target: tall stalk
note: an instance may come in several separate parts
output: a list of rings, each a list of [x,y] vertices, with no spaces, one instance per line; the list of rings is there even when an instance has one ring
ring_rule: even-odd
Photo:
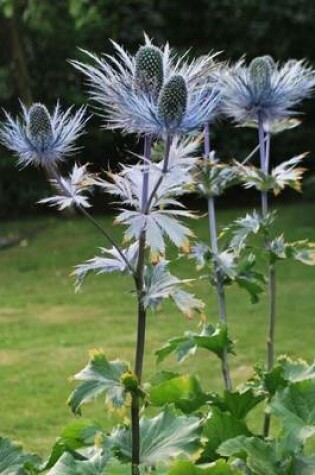
[[[143,303],[143,299],[145,291],[145,283],[144,279],[145,263],[146,234],[143,230],[139,239],[139,246],[137,267],[135,276],[135,280],[137,292],[138,304],[137,331],[136,353],[135,360],[135,368],[134,370],[140,386],[142,377],[145,344],[146,326],[146,310]],[[133,393],[131,408],[132,434],[132,475],[139,475],[140,451],[140,411],[139,396]],[[141,202],[141,210],[144,214],[147,207],[149,184],[149,172],[148,163],[151,159],[151,154],[152,140],[150,136],[145,136],[143,168],[143,180]]]
[[[268,272],[268,285],[269,293],[268,291],[269,305],[269,319],[267,335],[266,362],[267,371],[271,371],[274,365],[275,345],[276,308],[276,268],[275,264],[270,255],[269,259]],[[264,132],[263,120],[259,115],[258,120],[258,131],[260,150],[260,163],[261,169],[265,174],[269,174],[270,150],[270,134]],[[268,196],[268,192],[261,192],[261,200],[262,216],[265,218],[269,211]],[[269,435],[271,419],[270,413],[265,413],[263,430],[265,438]],[[270,237],[267,235],[265,242],[266,249],[268,251],[270,243]]]
[[[219,253],[218,243],[216,219],[215,205],[214,196],[209,196],[207,200],[208,208],[208,214],[211,249],[215,260]],[[224,285],[220,273],[215,262],[214,272],[215,274],[215,284],[217,296],[220,322],[226,325],[227,321],[226,302]],[[232,389],[232,385],[229,367],[227,350],[224,350],[221,360],[221,369],[225,387],[228,391]],[[206,124],[204,128],[204,155],[207,160],[211,152],[209,124]]]

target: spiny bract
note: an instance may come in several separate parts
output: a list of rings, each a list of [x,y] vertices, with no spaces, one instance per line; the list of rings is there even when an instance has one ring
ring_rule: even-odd
[[[170,125],[172,124],[177,125],[181,123],[187,107],[187,101],[188,93],[186,83],[183,77],[179,75],[175,75],[164,85],[159,98],[158,107],[158,112],[159,116],[166,124]]]
[[[151,46],[141,46],[136,55],[135,73],[134,84],[137,89],[150,94],[157,96],[163,84],[164,77],[163,68],[163,57],[161,51],[157,47]]]

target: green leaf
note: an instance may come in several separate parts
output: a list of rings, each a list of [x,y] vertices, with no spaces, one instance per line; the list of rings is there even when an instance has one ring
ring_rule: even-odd
[[[231,415],[237,419],[244,419],[251,410],[258,404],[265,399],[265,396],[261,394],[256,395],[252,389],[246,389],[245,391],[241,392],[236,391],[232,392],[225,390],[224,397],[220,400],[219,407],[225,411],[229,411]]]
[[[169,406],[167,406],[157,417],[150,419],[142,418],[140,422],[140,463],[150,466],[160,462],[165,464],[169,459],[173,459],[183,454],[188,456],[195,453],[198,449],[200,445],[200,437],[202,429],[200,420],[195,417],[178,416]],[[132,433],[130,427],[125,429],[117,429],[113,434],[111,439],[112,445],[119,459],[126,462],[130,462],[132,457]]]
[[[286,473],[280,470],[280,465],[278,461],[274,445],[256,437],[252,437],[248,438],[244,436],[240,436],[225,442],[219,447],[218,451],[220,455],[228,457],[235,456],[245,457],[248,468],[256,475],[279,475]]]
[[[256,375],[253,380],[250,381],[248,385],[258,392],[266,392],[273,396],[276,392],[276,391],[287,386],[291,383],[308,380],[315,379],[315,362],[311,365],[301,359],[297,360],[293,360],[286,356],[281,356],[274,367],[270,372],[265,371],[266,368],[256,367]]]
[[[102,434],[103,431],[100,425],[88,420],[77,420],[66,427],[54,445],[49,458],[45,465],[45,469],[48,469],[54,466],[59,458],[66,452],[74,453],[78,449],[84,447],[93,445],[97,435]]]
[[[225,349],[229,353],[233,353],[233,343],[229,338],[226,325],[222,324],[219,324],[214,327],[209,324],[204,324],[201,333],[199,334],[187,331],[183,337],[177,337],[170,340],[168,342],[165,346],[156,351],[157,361],[159,363],[172,353],[175,353],[179,362],[183,361],[188,356],[195,353],[198,348],[203,348],[215,354],[221,359]]]
[[[315,380],[308,380],[295,383],[278,392],[272,400],[269,406],[271,413],[280,419],[287,442],[287,447],[291,447],[293,451],[306,441],[310,437],[315,434]]]
[[[109,455],[99,448],[90,448],[92,449],[87,449],[81,457],[81,460],[77,459],[72,455],[68,453],[64,453],[53,468],[46,475],[102,475],[106,473],[105,469],[109,458]]]
[[[74,376],[75,380],[83,381],[73,392],[69,398],[68,403],[72,410],[76,414],[81,414],[80,408],[82,404],[89,402],[102,394],[106,393],[106,403],[113,405],[115,407],[119,407],[124,404],[126,397],[125,387],[121,382],[121,376],[129,370],[128,365],[118,360],[109,362],[102,352],[94,352],[86,367]]]
[[[315,454],[312,455],[308,457],[303,457],[301,456],[296,458],[295,469],[295,473],[299,475],[314,475],[315,471]]]
[[[250,436],[251,434],[243,420],[237,419],[230,414],[222,411],[218,407],[213,407],[209,415],[204,428],[203,434],[207,439],[200,460],[202,463],[214,461],[218,458],[217,450],[222,443],[227,440],[242,435]]]
[[[152,386],[150,392],[150,401],[155,406],[163,406],[166,404],[173,404],[185,413],[190,413],[198,409],[203,405],[204,405],[208,398],[206,394],[202,390],[199,380],[196,376],[188,375],[176,375],[168,373],[168,377],[164,378],[160,383]]]
[[[241,475],[241,472],[235,471],[226,461],[222,460],[218,460],[211,464],[200,466],[195,466],[192,462],[186,461],[180,461],[175,464],[169,471],[165,472],[165,475]]]
[[[1,0],[0,5],[1,11],[2,9],[3,14],[6,19],[10,19],[13,17],[14,11],[14,5],[13,0]]]
[[[40,463],[40,459],[35,455],[25,454],[22,449],[18,444],[12,442],[7,438],[0,437],[0,475],[26,475],[34,470],[34,472]],[[30,469],[30,472],[27,470]]]

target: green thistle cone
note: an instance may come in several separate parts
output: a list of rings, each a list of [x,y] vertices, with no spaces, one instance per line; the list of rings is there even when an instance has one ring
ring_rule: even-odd
[[[158,114],[161,120],[163,120],[167,126],[174,125],[179,125],[182,120],[186,110],[188,93],[186,83],[183,77],[179,75],[175,75],[164,85],[162,89],[159,97],[158,106]]]
[[[261,57],[254,58],[250,64],[249,69],[250,76],[252,80],[257,93],[263,93],[269,88],[271,75],[274,67],[274,62],[271,56],[261,56]]]
[[[29,137],[36,140],[44,140],[51,139],[53,134],[52,131],[51,119],[48,111],[46,107],[39,103],[37,103],[32,105],[29,111],[29,115],[28,132]]]
[[[136,55],[135,84],[138,89],[144,92],[152,94],[157,97],[162,86],[164,78],[163,65],[163,59],[161,51],[157,48],[153,46],[141,46]]]

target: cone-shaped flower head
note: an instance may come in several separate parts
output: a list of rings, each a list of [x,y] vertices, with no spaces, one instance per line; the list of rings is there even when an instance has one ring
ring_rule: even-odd
[[[46,107],[39,103],[37,103],[32,105],[29,111],[29,121],[27,125],[27,134],[31,141],[38,142],[39,145],[45,146],[45,143],[49,143],[53,138],[53,134],[51,120],[49,113]]]
[[[252,60],[249,67],[249,72],[250,76],[253,86],[253,88],[258,98],[262,97],[264,94],[268,94],[270,89],[271,81],[272,70],[273,70],[272,58],[268,56],[264,56],[262,57],[258,57]]]
[[[153,45],[149,39],[145,36],[145,45],[140,47],[135,56],[130,55],[119,45],[113,43],[117,56],[107,55],[101,58],[86,52],[96,65],[73,62],[74,66],[86,75],[92,99],[100,106],[98,110],[105,119],[107,128],[124,130],[124,132],[160,136],[171,133],[185,133],[197,130],[214,115],[218,99],[216,91],[210,93],[207,84],[202,78],[207,77],[217,67],[213,59],[215,54],[204,56],[190,62],[186,60],[186,54],[181,57],[175,57],[168,44],[160,49]]]
[[[176,75],[169,79],[169,81],[164,85],[159,97],[158,106],[158,113],[161,120],[165,123],[167,127],[177,127],[182,121],[187,108],[187,101],[188,93],[186,83],[183,77],[179,75]]]
[[[302,100],[310,95],[315,85],[315,71],[302,60],[290,60],[282,65],[275,62],[271,56],[263,56],[253,59],[248,68],[242,60],[232,67],[222,76],[223,108],[224,113],[240,123],[256,120],[260,117],[266,126],[276,121],[290,116],[296,112],[296,108]]]
[[[138,51],[135,58],[135,74],[134,79],[135,87],[139,90],[151,94],[156,98],[163,84],[164,75],[163,70],[163,59],[162,52],[157,48],[153,46],[141,46]]]
[[[62,112],[58,103],[52,115],[43,104],[35,103],[28,110],[22,105],[22,113],[20,118],[14,119],[6,112],[6,120],[0,129],[0,140],[3,145],[17,154],[20,165],[25,166],[32,164],[47,167],[53,166],[78,149],[75,146],[75,141],[82,133],[87,120],[84,107],[80,108],[75,114],[71,114],[72,108]]]

